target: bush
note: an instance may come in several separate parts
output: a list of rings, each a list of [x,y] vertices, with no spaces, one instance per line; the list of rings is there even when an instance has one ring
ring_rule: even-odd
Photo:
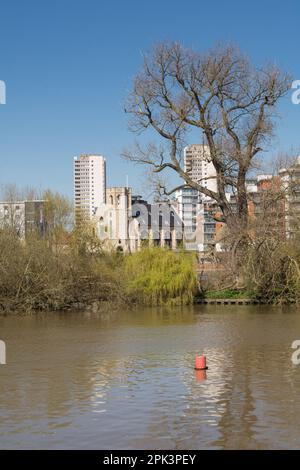
[[[271,303],[288,303],[300,301],[300,259],[299,244],[296,240],[284,241],[280,241],[270,238],[262,241],[257,240],[250,246],[246,252],[244,268],[244,277],[247,288],[255,293],[255,299]]]
[[[177,253],[159,248],[144,249],[139,252],[129,255],[105,251],[91,238],[91,234],[74,233],[65,239],[63,244],[54,244],[47,238],[42,238],[32,233],[26,242],[19,239],[10,231],[0,229],[0,310],[26,312],[34,310],[56,310],[70,308],[79,305],[83,307],[99,302],[113,302],[114,304],[143,303],[151,305],[178,304],[187,304],[192,302],[197,288],[197,281],[193,255],[182,252]]]
[[[124,268],[126,279],[125,293],[132,301],[150,305],[177,304],[187,304],[192,303],[197,290],[197,280],[195,266],[196,259],[194,255],[184,252],[175,252],[157,247],[145,248],[138,252],[124,258]]]
[[[49,240],[41,238],[32,234],[25,242],[20,240],[13,234],[5,230],[0,230],[0,310],[7,311],[53,310],[69,308],[77,304],[89,304],[95,301],[116,301],[120,296],[120,281],[122,277],[120,273],[120,264],[115,261],[116,254],[109,256],[104,254],[92,255],[83,254],[78,250],[73,249],[72,241],[71,246],[65,245],[55,249]]]

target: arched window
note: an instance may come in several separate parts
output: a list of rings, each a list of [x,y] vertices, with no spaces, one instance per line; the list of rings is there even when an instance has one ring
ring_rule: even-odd
[[[111,194],[109,200],[111,205],[113,205],[113,197]]]

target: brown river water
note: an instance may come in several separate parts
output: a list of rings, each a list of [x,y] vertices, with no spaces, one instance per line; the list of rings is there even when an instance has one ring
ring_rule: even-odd
[[[6,342],[7,365],[0,365],[0,449],[255,449],[300,448],[300,365],[294,365],[291,360],[293,340],[300,339],[300,310],[295,307],[286,308],[259,306],[196,306],[170,309],[141,309],[129,312],[95,314],[75,312],[40,314],[28,317],[0,317],[0,339]],[[194,356],[202,352],[206,354],[208,369],[206,373],[194,371]]]

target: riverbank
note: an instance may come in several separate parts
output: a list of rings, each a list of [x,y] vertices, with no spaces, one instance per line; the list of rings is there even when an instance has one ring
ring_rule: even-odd
[[[0,313],[14,312],[27,313],[35,311],[47,311],[94,308],[98,305],[110,303],[119,307],[129,305],[184,305],[192,303],[198,291],[197,277],[195,266],[195,255],[182,251],[178,252],[154,247],[145,249],[133,254],[127,254],[104,251],[98,239],[92,238],[92,234],[72,233],[64,243],[54,243],[52,239],[43,238],[33,235],[24,242],[8,231],[0,231]]]
[[[115,308],[122,308],[128,306],[186,305],[196,303],[230,304],[271,303],[275,304],[296,303],[300,297],[300,277],[290,260],[284,270],[276,272],[276,277],[272,282],[272,287],[266,288],[269,272],[262,271],[262,265],[257,267],[257,272],[250,282],[245,272],[241,271],[239,279],[244,279],[244,288],[222,287],[235,284],[235,277],[229,272],[220,269],[205,271],[205,280],[201,275],[196,254],[182,250],[175,251],[158,247],[143,248],[138,252],[130,254],[105,251],[99,239],[85,227],[84,231],[77,229],[70,233],[64,232],[58,236],[41,237],[34,233],[24,241],[8,230],[0,230],[0,314],[6,314],[10,312],[29,313],[37,311],[52,311],[76,309],[89,310],[100,310],[108,304]]]

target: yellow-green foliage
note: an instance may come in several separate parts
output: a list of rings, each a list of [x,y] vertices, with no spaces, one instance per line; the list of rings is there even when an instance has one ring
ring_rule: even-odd
[[[132,255],[126,256],[124,260],[124,269],[126,277],[126,283],[125,290],[127,295],[133,300],[139,303],[144,303],[150,305],[177,304],[187,304],[192,302],[197,289],[197,281],[195,267],[195,256],[184,251],[176,252],[156,247],[152,248],[146,248]]]

